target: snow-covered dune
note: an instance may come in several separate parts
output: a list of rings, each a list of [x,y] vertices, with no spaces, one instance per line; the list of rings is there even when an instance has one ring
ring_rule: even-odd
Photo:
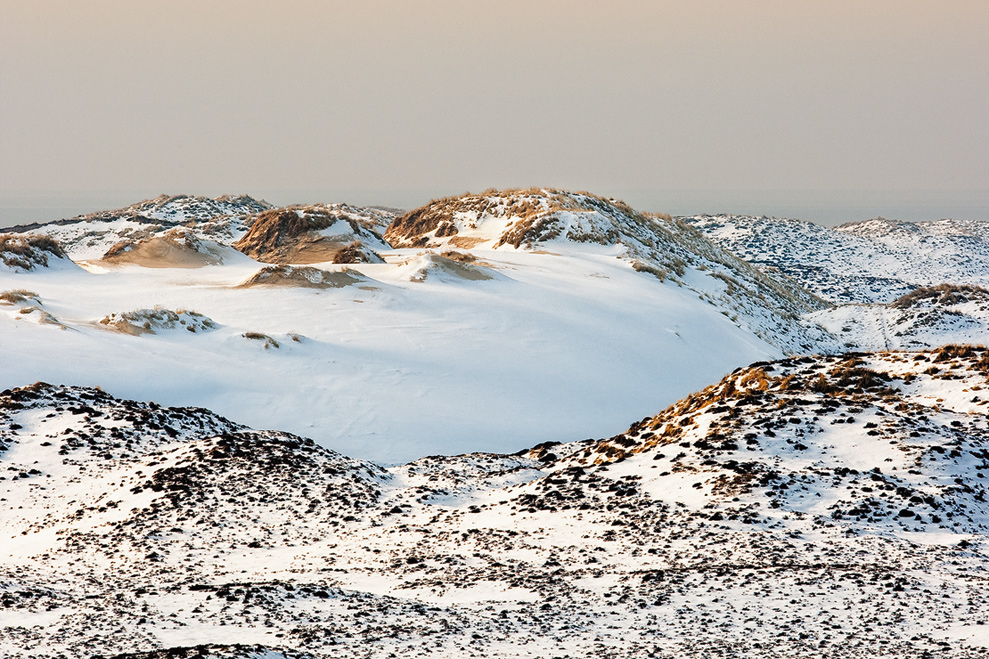
[[[12,227],[6,230],[18,233],[36,232],[51,236],[60,242],[68,255],[75,260],[99,259],[116,244],[123,241],[136,242],[164,234],[179,227],[194,228],[197,236],[225,244],[235,241],[247,230],[254,215],[272,208],[271,204],[245,196],[225,196],[214,199],[183,195],[162,195],[120,209],[103,211],[47,223]]]

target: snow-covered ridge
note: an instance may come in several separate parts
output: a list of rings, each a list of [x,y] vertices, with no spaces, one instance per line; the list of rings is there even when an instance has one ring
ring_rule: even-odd
[[[935,351],[801,358],[755,364],[608,439],[544,444],[515,455],[477,454],[429,457],[386,469],[335,453],[294,435],[250,429],[197,408],[168,408],[114,398],[96,389],[41,385],[0,392],[0,599],[0,653],[41,657],[139,656],[189,656],[185,648],[216,657],[429,656],[581,656],[640,657],[685,654],[840,657],[907,656],[984,657],[989,639],[979,625],[989,600],[979,581],[986,562],[989,504],[985,499],[989,466],[989,351],[952,345]]]
[[[214,199],[183,195],[163,195],[119,209],[103,211],[51,222],[11,227],[8,231],[18,233],[35,232],[56,238],[73,260],[99,259],[112,247],[122,241],[134,243],[160,235],[181,226],[187,226],[202,238],[228,244],[240,237],[247,229],[250,223],[249,217],[271,208],[272,204],[246,196],[222,196]]]
[[[212,199],[207,197],[182,195],[161,195],[155,198],[143,201],[115,210],[106,210],[50,222],[16,226],[10,229],[15,232],[35,231],[43,227],[48,230],[54,227],[65,227],[82,223],[101,223],[115,222],[121,219],[131,219],[138,223],[151,224],[160,223],[174,225],[184,224],[190,221],[205,222],[221,217],[252,215],[274,207],[264,200],[257,200],[247,195],[235,196],[226,195]]]
[[[989,239],[989,221],[947,219],[919,222],[906,222],[879,217],[873,219],[839,225],[835,230],[840,232],[890,243],[913,242],[923,242],[933,237],[967,237],[983,240]]]
[[[380,235],[399,212],[390,209],[357,207],[346,204],[318,204],[277,209],[267,202],[247,196],[215,198],[163,195],[121,209],[99,212],[47,223],[12,227],[7,230],[15,234],[34,232],[55,238],[75,261],[101,259],[111,251],[144,247],[145,251],[159,249],[161,240],[178,232],[184,240],[214,246],[198,250],[214,262],[218,247],[235,247],[258,260],[280,262],[303,254],[300,263],[334,260],[313,255],[319,250],[314,248],[334,244],[334,253],[344,251],[341,262],[381,262],[373,250],[389,249]],[[289,217],[297,219],[293,226],[287,226],[283,220]],[[249,235],[256,222],[260,225]]]
[[[838,343],[819,327],[799,322],[799,315],[828,305],[787,278],[765,273],[717,246],[687,224],[663,215],[641,213],[620,201],[582,192],[575,193],[549,189],[493,191],[438,200],[395,219],[384,236],[395,247],[467,250],[478,254],[486,250],[523,249],[534,251],[567,251],[610,254],[628,263],[633,269],[691,288],[745,328],[789,353],[835,349]]]

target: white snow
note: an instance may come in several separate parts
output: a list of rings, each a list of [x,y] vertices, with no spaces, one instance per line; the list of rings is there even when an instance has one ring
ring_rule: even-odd
[[[388,256],[389,264],[349,265],[372,281],[339,289],[235,288],[262,266],[248,259],[200,269],[157,269],[128,266],[107,270],[0,275],[0,290],[27,289],[39,294],[45,309],[72,331],[40,328],[10,312],[0,314],[0,387],[22,386],[38,381],[98,386],[115,395],[166,404],[204,406],[249,426],[294,431],[348,455],[396,463],[431,454],[481,450],[510,452],[547,440],[568,440],[607,433],[717,379],[734,367],[781,354],[778,350],[740,328],[689,289],[633,271],[617,258],[574,250],[556,255],[514,251],[474,250],[494,278],[474,281],[444,274],[411,281],[407,269],[429,265],[416,250],[397,250]],[[92,325],[110,314],[157,307],[200,312],[221,326],[208,334],[183,332],[135,337],[100,331]],[[272,336],[281,347],[259,352],[259,343],[242,337],[250,331]]]

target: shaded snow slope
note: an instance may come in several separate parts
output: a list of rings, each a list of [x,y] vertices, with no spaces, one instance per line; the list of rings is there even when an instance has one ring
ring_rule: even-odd
[[[607,439],[538,445],[513,456],[487,453],[425,458],[387,469],[343,456],[293,434],[255,431],[199,408],[171,408],[116,399],[99,390],[43,385],[0,393],[0,575],[0,654],[43,657],[137,656],[296,657],[534,656],[989,657],[985,632],[989,453],[987,350],[956,346],[936,351],[798,358],[750,366]]]
[[[683,218],[716,243],[756,265],[784,273],[817,295],[836,303],[889,302],[917,287],[946,283],[980,285],[989,280],[989,224],[984,222],[948,220],[913,223],[879,219],[845,225],[832,229],[800,220],[732,215],[704,216]]]

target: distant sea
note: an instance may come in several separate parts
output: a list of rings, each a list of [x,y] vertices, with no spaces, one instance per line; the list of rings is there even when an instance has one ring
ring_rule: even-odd
[[[685,215],[726,213],[798,218],[829,226],[879,217],[909,221],[926,221],[947,218],[989,221],[989,190],[971,191],[805,190],[667,190],[595,189],[590,192],[622,199],[639,210]],[[119,208],[155,196],[156,193],[107,192],[103,193],[0,194],[0,227],[62,219],[97,211]],[[435,198],[462,193],[466,190],[329,190],[325,191],[306,191],[246,192],[278,205],[341,201],[364,205],[379,205],[410,209],[424,204]]]

